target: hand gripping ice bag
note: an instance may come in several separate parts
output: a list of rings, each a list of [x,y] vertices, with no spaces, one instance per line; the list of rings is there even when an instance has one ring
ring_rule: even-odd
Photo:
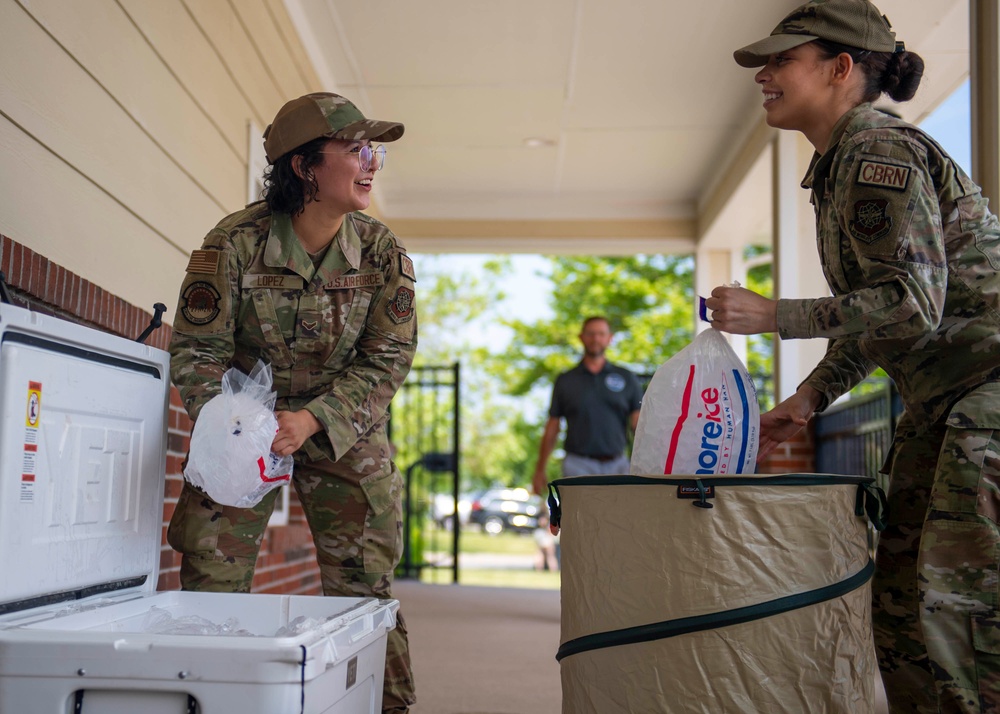
[[[207,402],[199,413],[192,433],[188,463],[184,473],[187,480],[204,491],[217,503],[242,508],[250,508],[258,504],[268,492],[290,481],[293,465],[292,456],[278,456],[270,451],[278,427],[277,420],[273,412],[276,396],[273,391],[270,367],[259,360],[249,376],[234,368],[227,370],[222,379],[222,392]]]
[[[692,342],[657,369],[643,397],[630,466],[631,474],[741,474],[754,472],[758,446],[760,416],[755,389],[746,369],[723,335],[713,329],[707,329],[695,337]]]

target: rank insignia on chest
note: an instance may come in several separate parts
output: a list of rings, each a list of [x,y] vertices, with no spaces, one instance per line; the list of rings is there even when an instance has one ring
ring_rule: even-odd
[[[184,290],[181,297],[182,301],[181,313],[186,320],[194,325],[205,325],[212,322],[220,313],[219,303],[220,295],[214,286],[207,282],[200,281],[189,284]]]
[[[888,200],[883,199],[868,199],[855,202],[855,215],[849,226],[850,231],[854,238],[869,245],[888,234],[893,224],[892,218],[887,215]]]
[[[405,287],[399,287],[393,299],[387,304],[387,312],[391,320],[399,325],[412,319],[414,306],[414,291]]]

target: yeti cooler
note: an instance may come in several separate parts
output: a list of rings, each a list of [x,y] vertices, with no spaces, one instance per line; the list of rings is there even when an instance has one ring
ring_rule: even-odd
[[[0,304],[0,574],[0,713],[5,714],[350,714],[380,711],[387,632],[394,627],[398,601],[282,595],[156,592],[161,545],[169,383],[167,352],[6,304]]]
[[[550,508],[561,529],[562,568],[560,660],[564,714],[625,714],[633,712],[783,714],[872,714],[876,673],[870,616],[870,582],[869,518],[880,528],[884,496],[867,477],[792,474],[783,476],[703,477],[588,476],[556,480],[550,489]]]

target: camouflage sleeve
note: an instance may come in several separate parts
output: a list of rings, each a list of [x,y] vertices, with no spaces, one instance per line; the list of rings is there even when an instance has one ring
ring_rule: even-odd
[[[412,261],[401,247],[395,246],[383,254],[382,270],[385,283],[373,296],[362,332],[356,345],[357,357],[348,369],[334,381],[328,393],[311,401],[305,406],[324,427],[336,459],[340,459],[359,439],[385,418],[391,401],[410,370],[417,347],[417,321],[415,299],[415,279]]]
[[[823,395],[823,399],[817,410],[821,412],[840,397],[848,392],[872,373],[877,366],[861,354],[858,341],[850,339],[830,340],[825,356],[802,383],[813,388]]]
[[[193,252],[187,267],[187,273],[181,287],[174,320],[170,348],[172,381],[178,389],[189,416],[194,420],[205,403],[221,391],[221,378],[229,366],[234,350],[233,333],[239,299],[236,252],[229,248],[227,236],[220,231],[213,231],[206,238],[201,249]]]
[[[857,289],[836,296],[807,300],[781,300],[778,306],[778,329],[781,338],[844,337],[852,339],[903,339],[925,334],[940,325],[947,281],[947,270],[939,204],[923,147],[903,138],[899,140],[863,143],[853,149],[839,162],[832,197],[832,210],[822,212],[818,229],[827,267],[843,274],[845,283]]]

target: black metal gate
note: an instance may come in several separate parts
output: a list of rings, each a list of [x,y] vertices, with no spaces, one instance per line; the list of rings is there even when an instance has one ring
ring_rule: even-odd
[[[827,473],[870,476],[876,478],[876,483],[883,489],[887,488],[886,477],[878,472],[890,449],[897,420],[903,409],[897,390],[891,380],[886,380],[885,384],[875,391],[834,406],[815,417],[815,443],[816,472]]]
[[[423,568],[451,568],[453,582],[458,583],[459,523],[459,451],[461,429],[460,408],[460,363],[447,366],[414,366],[392,402],[389,435],[396,450],[394,459],[403,471],[405,480],[404,511],[404,552],[397,573],[400,577],[419,578]]]

